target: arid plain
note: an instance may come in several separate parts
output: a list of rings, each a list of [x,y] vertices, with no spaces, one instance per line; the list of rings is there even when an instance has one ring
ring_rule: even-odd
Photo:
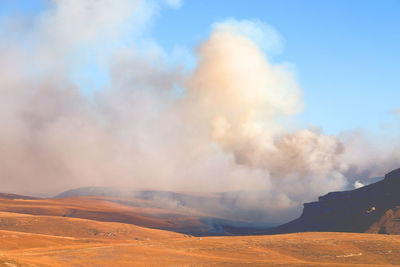
[[[400,236],[392,235],[341,233],[302,233],[262,236],[228,236],[198,237],[174,232],[143,227],[132,224],[151,224],[156,227],[163,224],[175,224],[168,219],[155,219],[153,215],[156,211],[118,205],[94,198],[85,197],[58,199],[17,199],[9,195],[7,200],[4,195],[0,203],[0,266],[249,266],[348,266],[356,264],[360,266],[383,266],[400,265]],[[118,218],[117,213],[126,214],[131,223],[110,222],[106,220]],[[74,214],[91,219],[74,218]],[[115,212],[110,214],[106,212],[111,209]],[[193,224],[197,219],[193,218]]]

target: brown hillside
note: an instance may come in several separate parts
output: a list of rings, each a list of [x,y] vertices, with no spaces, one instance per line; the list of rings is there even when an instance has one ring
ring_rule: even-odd
[[[21,195],[6,193],[0,193],[0,199],[24,199],[26,200],[41,199],[39,198],[28,196]]]
[[[20,199],[0,199],[0,212],[10,212],[23,214],[40,215],[55,216],[88,219],[106,222],[118,222],[159,229],[164,229],[182,232],[186,232],[186,230],[206,231],[208,227],[199,221],[197,217],[189,216],[175,211],[144,207],[130,206],[117,203],[112,199],[105,197],[69,197],[71,198],[53,199],[36,199],[32,200]]]
[[[151,229],[122,223],[106,222],[58,216],[31,215],[15,213],[0,212],[0,266],[110,266],[354,266],[391,266],[400,264],[400,236],[368,234],[333,233],[302,233],[266,236],[206,237],[193,237],[166,231]],[[59,212],[78,207],[76,199],[43,202],[40,208],[46,210],[46,204],[51,212]],[[17,200],[15,206],[29,207],[29,204]]]
[[[84,219],[70,218],[51,216],[37,216],[22,214],[0,212],[0,229],[2,230],[58,236],[64,236],[78,238],[104,238],[116,240],[128,240],[133,239],[137,240],[175,238],[184,236],[182,234],[166,231],[146,228],[128,224],[118,223],[108,223]]]

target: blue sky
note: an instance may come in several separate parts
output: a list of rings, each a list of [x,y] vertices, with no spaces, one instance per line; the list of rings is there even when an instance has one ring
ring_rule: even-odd
[[[336,134],[346,130],[364,129],[372,133],[378,133],[396,125],[396,117],[390,114],[391,109],[400,108],[400,1],[396,0],[368,1],[364,0],[306,1],[257,0],[243,1],[221,0],[186,0],[180,9],[164,8],[160,12],[147,35],[158,42],[167,52],[171,52],[176,46],[184,47],[190,50],[209,35],[211,24],[229,17],[239,19],[258,19],[274,27],[284,39],[284,47],[282,53],[273,59],[277,62],[289,62],[293,65],[304,94],[306,107],[299,119],[302,125],[317,125],[322,127],[325,133]],[[38,0],[6,1],[0,3],[0,16],[16,15],[33,16],[46,8],[45,2]]]

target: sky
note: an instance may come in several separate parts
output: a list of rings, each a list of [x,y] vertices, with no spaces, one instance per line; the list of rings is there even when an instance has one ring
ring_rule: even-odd
[[[399,106],[398,100],[400,96],[400,67],[398,63],[400,59],[400,1],[356,1],[265,1],[190,1],[186,1],[180,11],[170,11],[159,19],[159,27],[155,27],[154,33],[166,47],[170,47],[183,43],[190,46],[207,34],[207,26],[214,21],[228,17],[234,17],[238,19],[255,18],[266,22],[275,28],[284,38],[284,48],[278,59],[294,64],[300,83],[304,91],[306,108],[302,118],[306,122],[320,124],[327,133],[337,134],[348,129],[363,128],[369,131],[380,131],[388,121],[394,120],[389,111]],[[190,21],[189,26],[183,21]]]
[[[380,176],[400,166],[400,66],[399,1],[271,1],[117,0],[54,0],[6,1],[0,1],[0,187],[8,192],[57,194],[62,191],[83,186],[118,186],[140,189],[211,192],[237,191],[239,200],[244,206],[265,208],[266,218],[289,218],[300,211],[302,204],[328,192],[351,189],[368,183],[368,179]]]
[[[299,121],[303,126],[318,125],[327,133],[336,134],[353,129],[363,129],[373,134],[380,133],[390,128],[396,119],[391,111],[399,108],[400,90],[400,16],[400,1],[396,0],[373,1],[355,0],[324,1],[312,0],[303,1],[255,0],[248,1],[210,0],[199,1],[185,0],[179,8],[167,8],[160,11],[146,34],[157,41],[166,51],[171,52],[177,49],[189,51],[209,35],[211,23],[228,18],[243,19],[257,19],[267,23],[278,31],[283,40],[281,51],[274,60],[287,62],[292,65],[304,92],[305,110],[299,117]],[[11,1],[5,0],[1,3],[0,16],[18,15],[27,16],[34,16],[46,9],[47,1],[35,0],[23,0]],[[108,81],[93,63],[86,68],[92,77],[86,86],[89,90],[100,87]],[[189,52],[184,52],[179,58],[189,66],[194,64]]]

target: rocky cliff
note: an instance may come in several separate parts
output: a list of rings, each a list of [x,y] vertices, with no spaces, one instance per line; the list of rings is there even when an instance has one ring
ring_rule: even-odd
[[[400,234],[400,202],[400,168],[387,174],[383,180],[351,191],[336,192],[332,192],[320,197],[317,202],[305,203],[302,215],[298,219],[272,229],[267,230],[266,233],[272,234],[313,231],[336,232],[365,232],[395,234]]]

